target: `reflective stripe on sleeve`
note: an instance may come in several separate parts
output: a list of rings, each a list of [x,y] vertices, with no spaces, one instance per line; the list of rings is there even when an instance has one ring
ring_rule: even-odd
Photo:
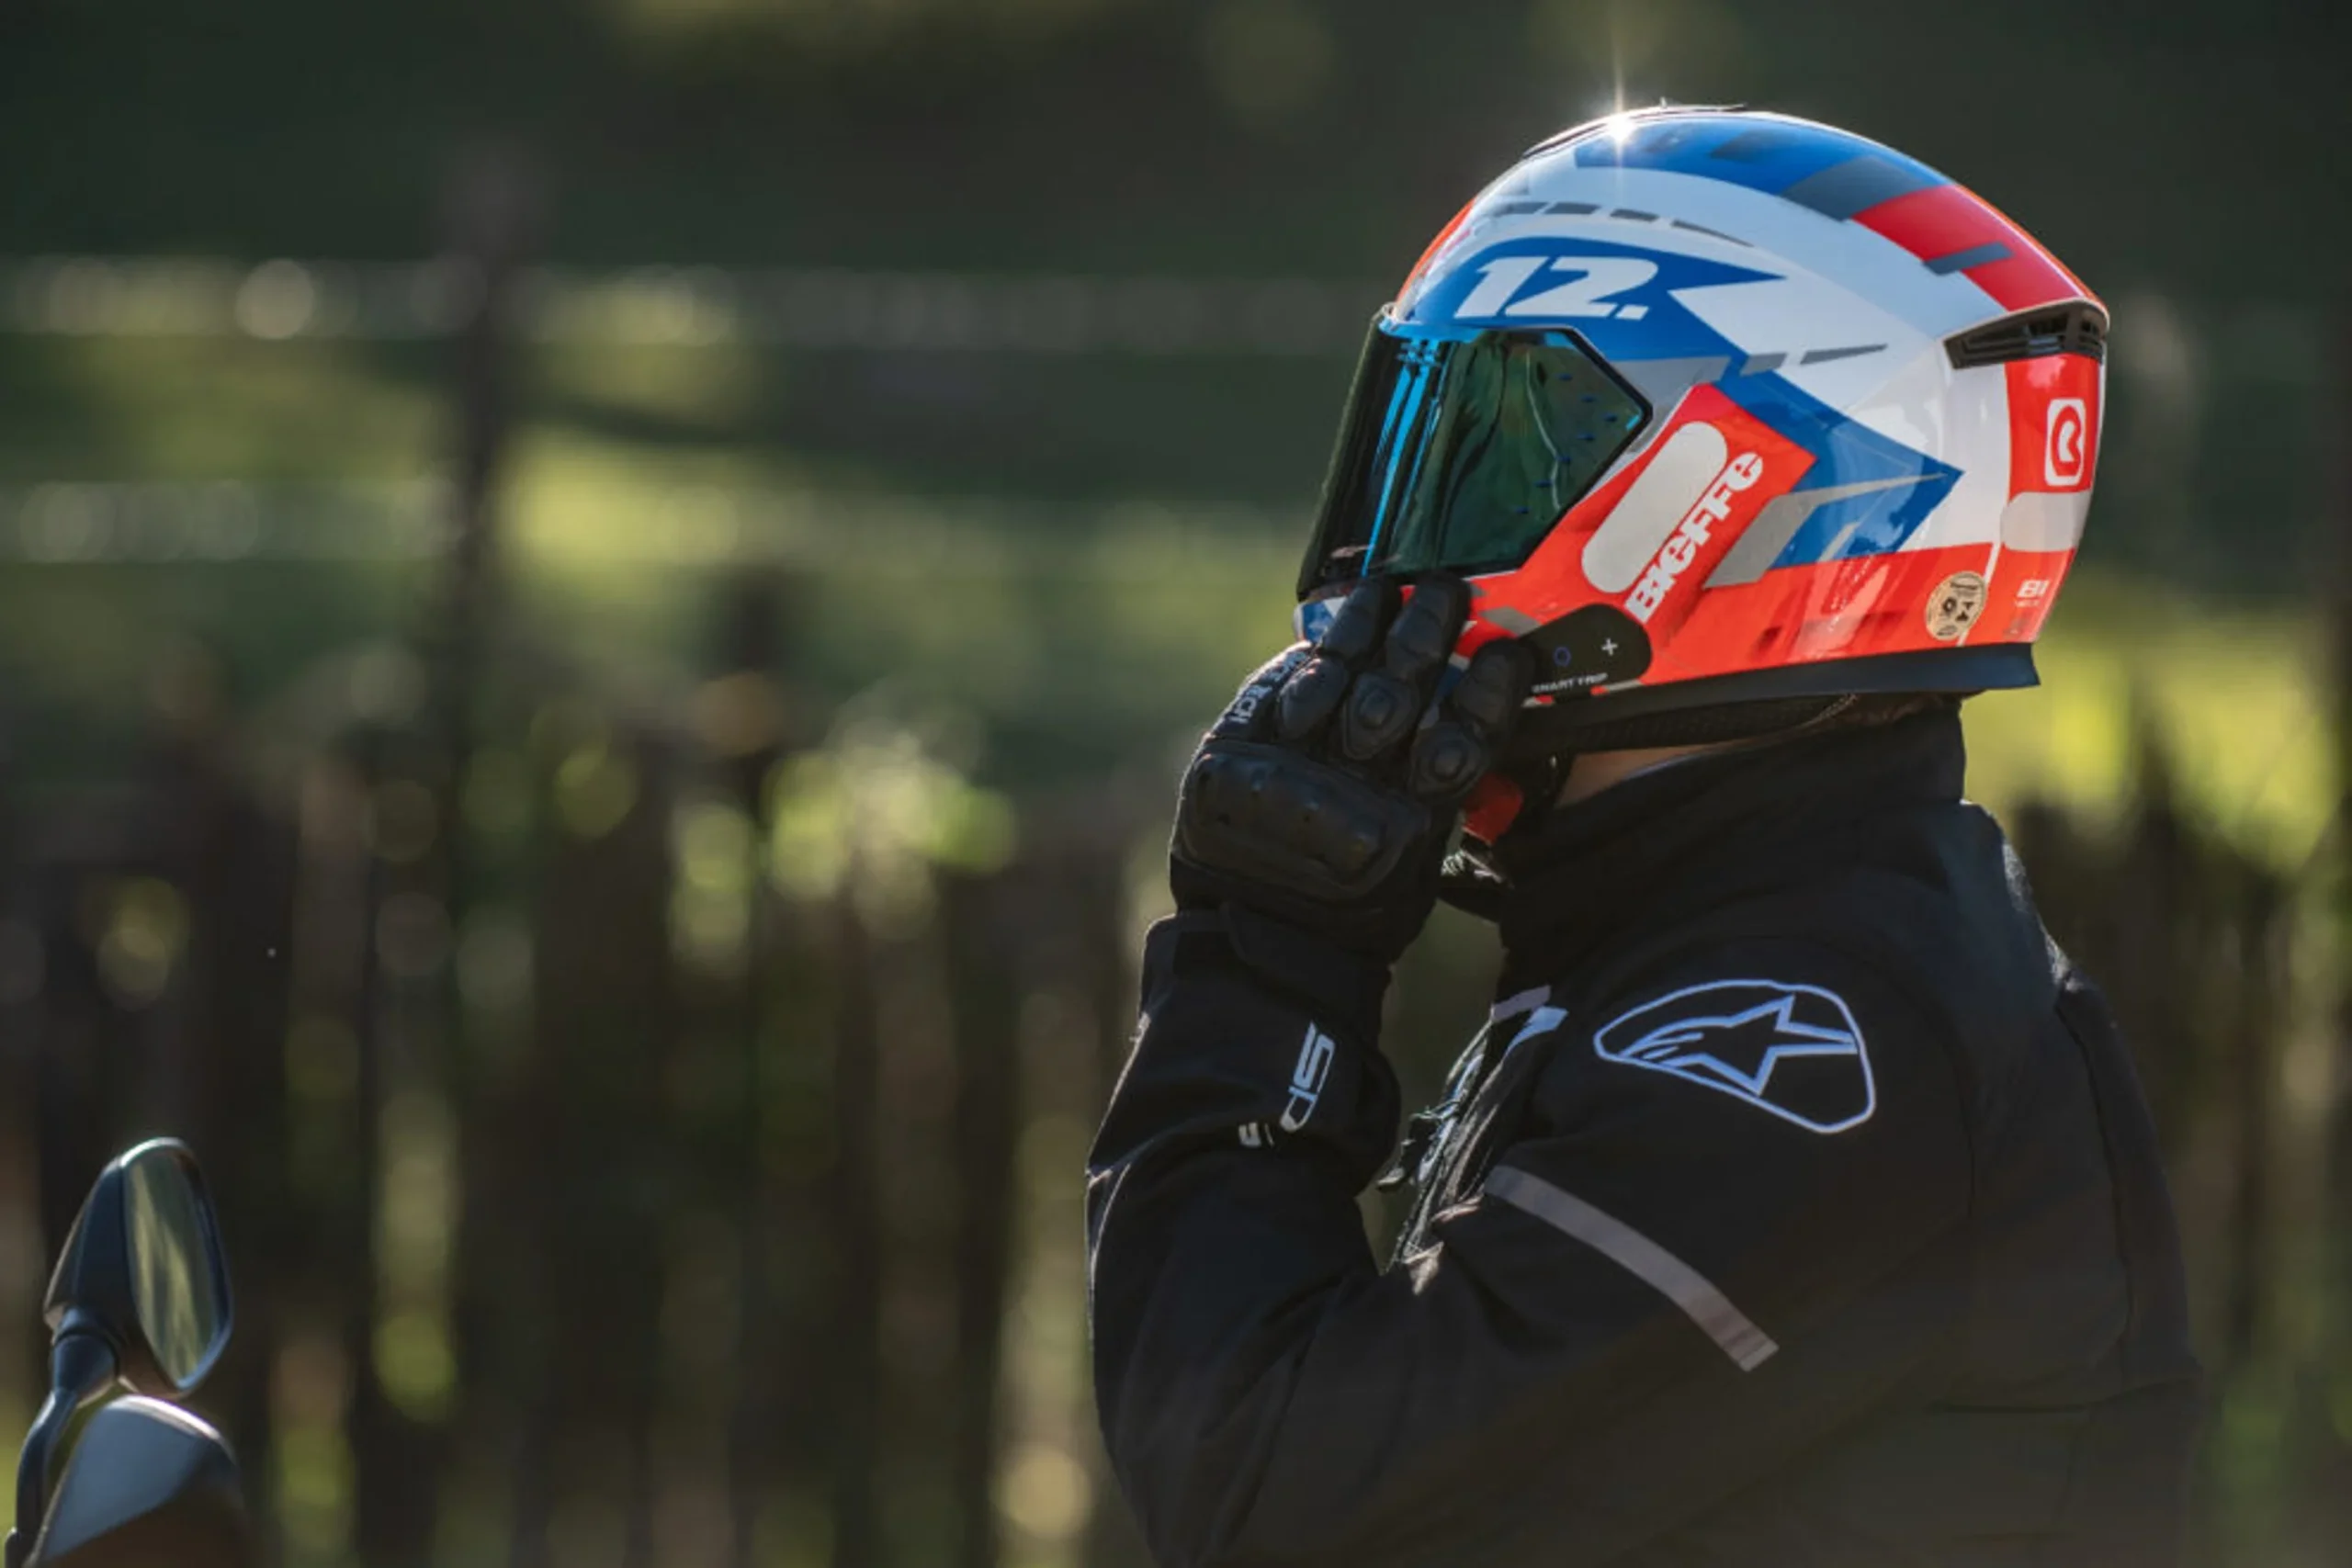
[[[1493,1170],[1484,1190],[1595,1249],[1668,1297],[1721,1348],[1742,1371],[1752,1371],[1776,1353],[1779,1347],[1709,1280],[1649,1238],[1566,1191],[1523,1170],[1507,1166]]]
[[[1539,1009],[1549,1000],[1551,987],[1544,986],[1523,990],[1497,1002],[1490,1008],[1489,1021],[1497,1022]]]

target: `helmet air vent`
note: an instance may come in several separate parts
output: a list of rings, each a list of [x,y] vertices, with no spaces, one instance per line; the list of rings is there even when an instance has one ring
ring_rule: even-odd
[[[2087,301],[2076,301],[2061,306],[2041,308],[2015,315],[1948,339],[1946,344],[1952,367],[1962,369],[2073,352],[2103,361],[2108,319],[2101,308]]]

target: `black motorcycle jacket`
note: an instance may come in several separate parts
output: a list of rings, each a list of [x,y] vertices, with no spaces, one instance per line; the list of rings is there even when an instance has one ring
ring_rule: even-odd
[[[1990,818],[1961,798],[1964,750],[1952,713],[1686,759],[1566,809],[1505,855],[1504,973],[1491,1021],[1398,1157],[1419,1190],[1397,1258],[1384,1270],[1371,1252],[1357,1201],[1396,1148],[1398,1093],[1375,1038],[1385,975],[1239,908],[1178,914],[1147,941],[1141,1024],[1090,1161],[1091,1296],[1098,1405],[1114,1469],[1161,1564],[1385,1568],[1703,1564],[2149,1566],[2175,1559],[2197,1400],[2177,1238],[2144,1100],[2101,998],[2044,934],[2019,863]]]

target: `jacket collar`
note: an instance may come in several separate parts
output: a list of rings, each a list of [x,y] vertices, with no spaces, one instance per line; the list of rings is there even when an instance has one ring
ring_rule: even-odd
[[[1505,837],[1491,854],[1506,883],[1496,912],[1505,949],[1504,995],[1558,977],[1605,940],[1627,930],[1696,916],[1762,874],[1776,880],[1836,859],[1887,814],[1960,800],[1966,756],[1957,713],[1937,711],[1883,726],[1851,728],[1697,756],[1628,779],[1588,800],[1554,811],[1529,830]]]

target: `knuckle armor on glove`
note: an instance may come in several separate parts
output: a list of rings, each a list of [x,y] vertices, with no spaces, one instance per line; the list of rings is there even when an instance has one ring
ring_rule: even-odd
[[[1494,761],[1532,684],[1532,661],[1517,643],[1491,643],[1474,655],[1449,690],[1441,690],[1469,606],[1469,588],[1455,578],[1431,578],[1416,584],[1408,602],[1395,583],[1369,580],[1351,592],[1317,644],[1290,649],[1254,674],[1202,745],[1184,776],[1171,852],[1171,880],[1182,906],[1240,903],[1391,960],[1417,933],[1434,900],[1436,875],[1460,806]]]

